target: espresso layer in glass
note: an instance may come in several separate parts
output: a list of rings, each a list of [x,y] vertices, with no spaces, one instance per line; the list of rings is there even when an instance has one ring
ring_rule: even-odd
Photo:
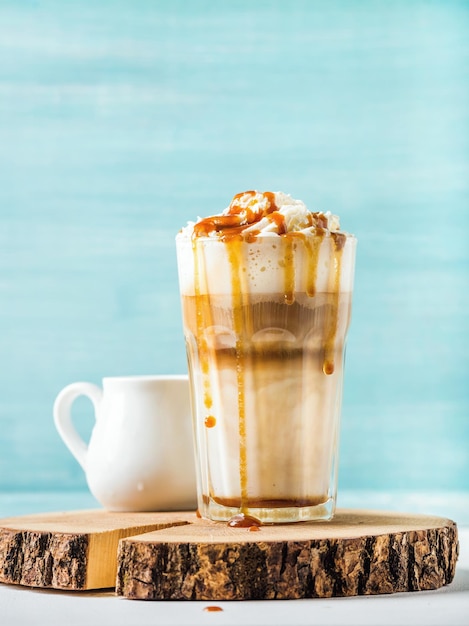
[[[239,310],[233,309],[230,297],[213,295],[184,296],[183,303],[187,347],[196,420],[197,446],[206,462],[201,471],[203,506],[212,501],[224,506],[246,511],[260,508],[309,507],[324,503],[331,497],[331,476],[335,470],[342,378],[344,340],[350,317],[350,294],[318,293],[313,298],[305,294],[295,294],[295,301],[289,305],[281,295],[273,299],[271,294],[256,294]],[[332,351],[324,342],[334,326],[334,346]],[[333,363],[333,372],[325,374],[324,369]],[[243,321],[241,329],[236,327],[239,319]],[[200,317],[211,323],[200,324]]]

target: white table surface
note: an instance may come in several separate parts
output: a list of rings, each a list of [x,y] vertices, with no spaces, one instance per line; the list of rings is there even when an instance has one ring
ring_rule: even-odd
[[[344,494],[339,501],[340,506],[351,506],[436,514],[451,518],[459,524],[460,554],[453,584],[435,591],[404,593],[384,596],[280,601],[214,602],[166,601],[134,601],[115,596],[113,592],[69,592],[31,589],[18,586],[0,585],[0,626],[28,626],[37,624],[43,626],[156,626],[197,626],[201,625],[264,626],[290,625],[343,626],[469,626],[469,519],[468,494],[457,494],[441,496],[416,494],[361,494]],[[0,494],[0,517],[43,511],[96,508],[96,504],[88,494]],[[219,612],[206,612],[205,607],[215,605],[223,609]]]

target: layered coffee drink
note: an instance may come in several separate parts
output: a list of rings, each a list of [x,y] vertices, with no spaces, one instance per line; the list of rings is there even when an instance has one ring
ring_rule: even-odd
[[[284,522],[332,518],[336,494],[339,427],[345,338],[349,326],[356,238],[340,231],[338,218],[328,213],[308,211],[303,203],[281,193],[248,191],[235,196],[227,209],[220,214],[191,223],[177,235],[178,267],[191,388],[198,475],[199,509],[202,516],[216,520],[227,520],[239,513],[253,516],[264,522]]]

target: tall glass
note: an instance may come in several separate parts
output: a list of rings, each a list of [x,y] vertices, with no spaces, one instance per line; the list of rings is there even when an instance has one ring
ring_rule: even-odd
[[[271,523],[332,519],[336,500],[339,434],[345,342],[350,317],[356,241],[353,236],[325,231],[320,234],[292,233],[254,237],[250,240],[233,237],[223,239],[206,236],[191,238],[177,235],[178,268],[191,391],[198,477],[198,506],[202,517],[225,522],[240,513]]]

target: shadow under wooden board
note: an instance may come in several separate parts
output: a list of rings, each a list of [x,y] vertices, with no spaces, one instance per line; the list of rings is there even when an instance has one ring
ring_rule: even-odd
[[[219,600],[284,599],[364,595],[436,589],[453,581],[458,553],[457,527],[453,521],[441,517],[358,510],[338,510],[333,521],[259,527],[258,532],[199,519],[194,512],[148,513],[122,513],[92,510],[84,511],[38,514],[0,520],[0,582],[35,587],[74,591],[115,587],[117,594],[132,599],[161,600]]]

